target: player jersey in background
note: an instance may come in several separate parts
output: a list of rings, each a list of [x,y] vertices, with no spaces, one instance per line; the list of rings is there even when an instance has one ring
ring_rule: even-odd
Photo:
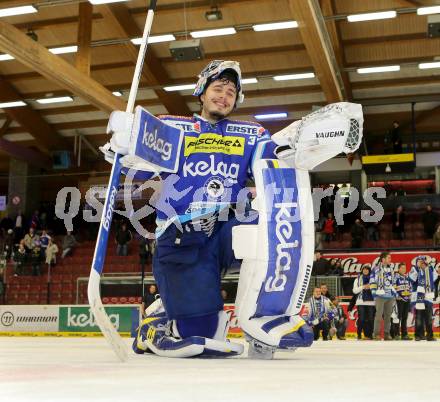
[[[162,121],[184,130],[184,141],[180,155],[178,172],[174,174],[161,174],[163,185],[159,198],[155,204],[158,220],[158,235],[173,222],[178,219],[182,223],[211,214],[238,202],[244,202],[248,196],[247,191],[241,191],[246,185],[248,178],[252,177],[252,164],[254,160],[264,157],[269,158],[275,158],[274,151],[276,146],[270,139],[269,133],[259,123],[223,119],[214,124],[207,121],[200,116],[196,114],[192,117],[187,117],[164,115],[159,117]]]

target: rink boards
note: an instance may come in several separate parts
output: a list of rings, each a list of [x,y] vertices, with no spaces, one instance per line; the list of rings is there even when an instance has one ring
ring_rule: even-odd
[[[0,336],[51,336],[60,337],[64,336],[75,337],[95,337],[101,335],[88,305],[1,305],[0,310]],[[139,305],[109,305],[105,307],[112,323],[121,335],[129,337],[134,335],[139,323]],[[231,325],[229,332],[229,337],[239,337],[243,335],[237,321],[233,304],[227,304],[224,309],[230,316]],[[347,337],[356,337],[356,329],[357,311],[347,312],[347,303],[341,303],[348,318]],[[433,329],[436,337],[440,337],[440,306],[436,302],[433,309]],[[409,332],[414,332],[414,315],[410,312],[407,323]]]

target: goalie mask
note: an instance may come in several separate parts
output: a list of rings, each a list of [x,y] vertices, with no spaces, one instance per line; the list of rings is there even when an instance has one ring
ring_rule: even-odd
[[[220,77],[224,73],[229,73],[227,78],[229,79],[230,74],[235,78],[233,81],[235,85],[237,90],[237,94],[236,103],[242,103],[244,99],[244,96],[242,92],[241,77],[241,71],[238,62],[232,61],[214,60],[207,65],[202,71],[199,75],[199,79],[196,85],[193,95],[200,97],[204,92],[211,82],[215,80]]]

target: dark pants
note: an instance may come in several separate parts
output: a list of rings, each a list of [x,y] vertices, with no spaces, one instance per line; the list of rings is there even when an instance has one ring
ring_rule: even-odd
[[[338,338],[346,337],[345,336],[345,335],[348,323],[346,319],[344,319],[344,320],[342,323],[337,320],[335,320],[336,334]]]
[[[366,337],[372,338],[374,318],[375,314],[375,306],[357,305],[358,314],[357,327],[357,332],[358,338],[361,338],[363,332]]]
[[[432,319],[432,312],[433,314],[432,304],[425,303],[425,310],[416,310],[415,329],[415,336],[421,338],[425,336],[425,330],[426,332],[426,338],[433,338]]]
[[[323,340],[328,340],[328,336],[330,327],[330,321],[326,320],[324,320],[318,324],[313,326],[314,338],[314,340],[318,340],[320,336],[321,331]]]
[[[397,300],[398,317],[399,319],[400,327],[396,334],[396,335],[400,336],[399,335],[403,337],[408,335],[407,328],[407,320],[409,311],[409,307],[410,305],[409,301],[399,300]]]

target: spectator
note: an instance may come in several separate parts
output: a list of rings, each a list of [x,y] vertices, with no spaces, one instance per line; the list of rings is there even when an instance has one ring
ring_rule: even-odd
[[[42,230],[42,233],[40,237],[40,241],[41,247],[44,253],[45,256],[46,254],[46,250],[51,239],[52,238],[48,235],[46,230]]]
[[[339,304],[340,302],[338,297],[332,297],[331,301],[335,309],[335,315],[333,321],[334,325],[336,329],[336,335],[339,340],[346,340],[345,335],[348,323],[347,318],[347,316],[344,311],[341,305]]]
[[[397,331],[394,338],[405,340],[410,340],[407,329],[407,320],[409,311],[411,290],[410,282],[407,274],[406,273],[406,267],[405,263],[400,263],[398,268],[398,272],[394,275],[394,280],[397,296],[396,294],[397,314],[398,322]]]
[[[128,230],[127,225],[124,221],[121,226],[120,230],[117,231],[115,240],[117,244],[117,249],[116,251],[118,256],[127,256],[128,254],[128,245],[132,239],[132,235],[130,231]]]
[[[226,290],[225,289],[221,289],[221,295],[224,303],[226,303],[228,298],[228,294]]]
[[[337,258],[332,258],[328,260],[329,262],[328,274],[330,275],[329,273],[334,270],[334,268],[336,264]]]
[[[393,127],[390,131],[390,136],[392,148],[394,154],[398,154],[402,153],[402,141],[400,131],[399,123],[398,121],[394,121],[393,123]]]
[[[331,303],[329,299],[321,295],[321,290],[319,287],[315,287],[313,292],[313,296],[309,299],[309,312],[306,321],[313,327],[314,335],[314,339],[318,340],[322,331],[322,337],[324,341],[328,340],[331,323],[334,317],[335,310]]]
[[[145,293],[143,299],[140,310],[142,318],[146,318],[146,313],[145,313],[147,309],[159,296],[157,292],[157,288],[155,284],[151,284],[148,289],[148,292]]]
[[[71,254],[78,243],[77,242],[74,236],[71,231],[67,231],[67,233],[64,237],[62,243],[62,254],[61,258],[64,259],[66,256]]]
[[[380,237],[379,230],[379,222],[369,222],[366,224],[367,236],[367,240],[370,241],[375,241],[375,242],[379,241]]]
[[[405,190],[404,190],[403,186],[398,186],[400,187],[396,190],[396,194],[394,194],[398,197],[406,196],[407,195]]]
[[[362,246],[362,241],[364,240],[365,234],[365,230],[362,224],[360,219],[356,219],[354,224],[351,229],[352,241],[352,247],[350,248],[361,248]]]
[[[14,225],[14,223],[12,219],[10,218],[8,214],[5,217],[4,216],[0,222],[0,233],[2,232],[6,232],[10,229],[13,229]]]
[[[436,228],[438,221],[438,214],[432,210],[432,206],[431,205],[427,205],[426,207],[426,211],[422,214],[422,219],[425,235],[427,239],[432,239],[436,230]]]
[[[32,251],[36,244],[36,243],[40,244],[39,240],[40,240],[38,235],[35,232],[34,228],[31,227],[29,230],[28,234],[25,235],[24,240],[24,244],[27,251]]]
[[[327,242],[331,241],[335,239],[335,228],[336,222],[334,218],[332,213],[328,213],[327,219],[325,220],[324,225],[322,232],[323,233],[325,237],[325,241]]]
[[[14,245],[14,237],[13,230],[9,228],[5,236],[3,244],[3,251],[2,249],[3,254],[7,261],[11,258]]]
[[[54,243],[50,237],[49,236],[49,241],[46,249],[45,256],[45,261],[48,266],[52,266],[56,264],[56,256],[59,251],[58,246]]]
[[[326,284],[321,284],[320,287],[321,291],[321,295],[331,300],[333,297],[330,293]]]
[[[145,272],[145,267],[148,262],[149,258],[149,250],[148,241],[146,238],[142,237],[139,243],[139,256],[140,260],[141,272]]]
[[[405,236],[404,232],[405,222],[405,211],[404,213],[403,208],[400,204],[392,214],[392,232],[395,239],[403,240]]]
[[[40,276],[41,274],[41,263],[43,259],[41,247],[39,242],[36,242],[34,247],[31,252],[30,259],[32,267],[32,275],[35,276]]]
[[[371,269],[367,266],[363,266],[362,271],[353,283],[353,291],[354,295],[357,295],[356,304],[358,313],[357,328],[357,336],[358,340],[362,340],[362,331],[365,338],[371,340],[373,339],[373,327],[375,304],[373,296],[370,287],[370,279]]]
[[[415,340],[418,341],[426,339],[428,341],[434,341],[436,340],[433,335],[432,322],[433,311],[434,291],[435,282],[439,275],[432,265],[428,265],[426,258],[427,257],[421,256],[416,259],[416,265],[413,266],[408,276],[412,286],[411,299],[411,304],[414,309],[415,307]]]
[[[20,242],[18,250],[14,253],[13,261],[14,259],[14,267],[15,273],[14,271],[14,276],[23,275],[24,271],[24,267],[26,263],[27,259],[26,248],[25,250],[24,242]]]
[[[20,210],[17,215],[16,219],[15,220],[14,232],[15,238],[15,242],[17,242],[17,243],[23,238],[24,234],[24,216]]]
[[[391,255],[387,252],[383,252],[380,256],[379,262],[372,270],[370,277],[370,288],[375,301],[375,307],[376,309],[374,323],[374,339],[379,340],[381,339],[379,334],[382,317],[384,321],[384,340],[392,340],[390,334],[391,316],[395,302],[394,275],[393,269],[391,265]]]
[[[327,274],[329,266],[328,260],[322,257],[321,253],[317,251],[316,253],[315,251],[315,259],[313,263],[312,270],[312,275],[318,276],[322,276]]]
[[[438,225],[437,228],[436,232],[434,233],[433,240],[433,246],[437,248],[440,248],[440,225]]]
[[[33,215],[32,215],[30,223],[30,227],[34,229],[34,230],[38,230],[40,225],[39,216],[39,211],[37,210],[35,210]]]

